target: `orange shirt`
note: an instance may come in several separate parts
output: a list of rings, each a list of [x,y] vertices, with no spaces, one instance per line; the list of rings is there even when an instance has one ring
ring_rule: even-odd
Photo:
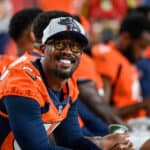
[[[51,106],[48,110],[48,111],[41,113],[41,118],[43,122],[46,127],[47,133],[48,135],[52,133],[55,129],[67,116],[69,110],[71,106],[71,103],[75,102],[78,95],[78,89],[76,83],[76,79],[73,75],[68,81],[67,84],[68,86],[65,85],[63,88],[63,92],[68,94],[66,96],[70,98],[71,102],[67,100],[67,103],[63,109],[61,113],[60,114],[59,108],[56,107],[53,101],[50,97],[46,87],[43,81],[40,73],[34,65],[29,61],[22,59],[26,56],[23,56],[19,58],[21,60],[10,65],[9,66],[7,70],[5,71],[1,77],[0,82],[1,82],[0,87],[0,99],[1,99],[6,96],[12,95],[21,96],[33,99],[34,100],[42,107],[46,106],[46,104],[50,105]],[[16,140],[15,142],[14,136],[12,131],[10,131],[8,135],[5,139],[1,146],[1,149],[6,150],[6,149],[13,150]],[[4,117],[9,118],[8,114],[4,113],[1,109],[0,111],[0,115]]]
[[[83,53],[80,60],[80,63],[77,69],[74,74],[75,74],[78,81],[83,80],[89,80],[94,81],[97,87],[97,88],[99,95],[103,96],[103,84],[101,79],[99,75],[96,71],[96,69],[95,65],[93,61],[89,56],[84,53]],[[84,122],[81,117],[82,116],[78,115],[78,121],[81,128],[84,127]]]
[[[78,80],[90,80],[95,82],[98,90],[100,93],[103,87],[103,84],[99,74],[97,73],[95,65],[93,61],[89,56],[84,53],[83,53],[80,60],[80,63],[76,71],[75,72],[77,79]]]
[[[62,0],[58,2],[59,1],[53,0],[48,1],[50,0],[37,0],[39,4],[39,5],[42,9],[46,11],[51,10],[63,10],[67,12],[70,12],[71,5],[70,7],[72,0]]]
[[[1,55],[0,58],[0,74],[7,68],[9,64],[11,64],[15,59],[16,61],[16,57],[15,56]]]
[[[115,88],[113,89],[112,98],[113,102],[115,106],[120,108],[126,106],[140,102],[141,98],[140,86],[139,81],[138,72],[134,66],[123,56],[115,46],[113,43],[109,43],[108,45],[100,44],[97,45],[93,47],[92,52],[94,61],[96,65],[97,70],[99,74],[108,77],[110,80],[113,88],[113,85]],[[141,110],[137,112],[133,117],[146,115],[145,114],[145,111]]]
[[[0,64],[0,74],[2,74],[9,65],[14,62],[14,63],[19,61],[22,60],[26,60],[33,61],[42,55],[42,54],[39,50],[35,49],[33,49],[32,53],[34,53],[34,55],[32,55],[27,52],[26,52],[20,57],[16,56],[18,55],[13,56],[5,55],[0,55],[0,61],[1,59]]]
[[[146,47],[145,56],[146,58],[150,58],[150,45],[147,49]]]

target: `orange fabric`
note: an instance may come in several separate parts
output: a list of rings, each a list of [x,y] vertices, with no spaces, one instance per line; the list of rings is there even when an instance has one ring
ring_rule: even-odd
[[[101,79],[99,75],[96,71],[96,69],[95,65],[93,61],[89,56],[84,53],[83,53],[80,60],[80,63],[76,71],[75,72],[75,73],[77,80],[89,80],[94,81],[97,87],[99,93],[102,90],[103,84]],[[78,121],[81,128],[84,126],[84,122],[80,116],[78,116]]]
[[[1,111],[0,112],[0,116],[3,116],[4,118],[8,118],[8,115],[4,113]]]
[[[40,107],[44,107],[46,103],[50,104],[50,109],[45,113],[41,115],[42,119],[44,123],[49,125],[48,133],[50,134],[56,128],[59,123],[67,117],[67,114],[70,107],[70,103],[69,100],[65,107],[60,114],[59,110],[55,107],[55,105],[53,102],[50,98],[46,88],[43,82],[39,71],[34,67],[32,63],[31,63],[25,59],[27,57],[23,56],[18,59],[18,60],[11,64],[1,77],[0,92],[0,99],[1,99],[6,96],[12,95],[21,96],[33,99],[39,103]],[[76,83],[75,77],[74,76],[68,80],[68,85],[69,91],[68,95],[72,98],[71,99],[73,103],[76,99],[78,95],[78,89]],[[5,150],[7,150],[7,145],[3,145],[4,149]],[[64,87],[64,90],[68,88]]]
[[[59,2],[55,0],[37,0],[39,7],[45,11],[54,10],[62,10],[68,12],[72,14],[77,14],[79,15],[82,9],[82,7],[84,3],[85,0],[59,0]]]
[[[59,1],[53,0],[48,1],[50,0],[37,0],[39,4],[39,8],[40,6],[44,11],[53,10],[63,10],[67,12],[68,12],[72,11],[70,10],[71,8],[71,4],[72,0],[62,0],[58,2]]]
[[[80,63],[76,71],[75,72],[76,78],[77,76],[77,80],[80,80],[85,79],[90,80],[95,82],[97,86],[97,89],[101,89],[103,86],[103,84],[99,74],[96,72],[96,68],[94,63],[92,59],[87,55],[84,53],[83,53],[80,60]]]
[[[0,58],[0,74],[7,68],[9,64],[13,62],[16,58],[15,56],[1,55]]]
[[[4,141],[1,147],[0,148],[2,150],[15,150],[14,147],[14,136],[12,132],[10,132],[7,137]]]
[[[14,62],[14,63],[19,61],[22,60],[34,61],[36,58],[37,57],[33,56],[26,52],[24,55],[19,58],[18,56],[13,56],[5,55],[1,55],[0,58],[1,62],[0,60],[0,74],[4,72],[7,67],[12,63]]]
[[[146,58],[150,58],[150,45],[147,49],[146,47],[145,56]]]
[[[78,121],[80,128],[84,127],[84,123],[80,115],[78,115]]]
[[[89,31],[91,26],[90,25],[89,21],[83,16],[80,16],[81,23],[85,30],[86,31],[88,32]]]
[[[97,70],[99,74],[107,77],[110,79],[112,86],[115,85],[115,89],[113,89],[112,98],[115,106],[120,108],[128,105],[133,104],[140,102],[140,98],[141,94],[140,91],[140,87],[138,79],[138,73],[135,67],[131,64],[129,62],[116,48],[113,43],[109,43],[108,45],[100,44],[97,45],[93,47],[92,51],[93,55],[93,58],[95,62]],[[134,115],[132,116],[134,117],[143,116],[145,115],[145,111],[141,110]],[[120,65],[122,66],[120,71],[118,79],[117,78],[118,70]]]
[[[43,54],[41,50],[34,48],[33,47],[32,53],[36,53],[37,55],[42,56],[42,54]]]

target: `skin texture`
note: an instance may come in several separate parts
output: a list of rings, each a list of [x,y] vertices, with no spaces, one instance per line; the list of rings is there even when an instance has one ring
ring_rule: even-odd
[[[133,150],[133,146],[131,142],[128,139],[127,141],[128,135],[124,134],[109,134],[109,135],[102,137],[85,137],[87,138],[95,143],[98,147],[103,149],[104,150]]]
[[[103,98],[99,96],[98,92],[97,91],[95,83],[92,81],[87,81],[89,82],[82,83],[78,83],[79,91],[80,91],[79,96],[79,97],[90,109],[92,111],[99,117],[101,118],[108,123],[118,123],[125,124],[118,116],[115,112],[113,108],[112,108],[108,105],[103,102]]]
[[[16,45],[17,43],[18,54],[19,56],[25,53],[26,52],[27,52],[31,53],[33,48],[33,44],[35,40],[33,33],[31,31],[31,26],[29,26],[22,34],[18,40],[17,38]]]
[[[50,45],[45,45],[45,49],[44,52],[45,58],[41,60],[42,65],[45,75],[45,76],[48,81],[48,85],[53,89],[57,91],[61,89],[62,86],[66,83],[68,78],[70,77],[77,67],[78,66],[81,54],[82,53],[74,53],[71,51],[70,51],[69,47],[68,47],[61,51],[54,49],[54,46],[49,44]],[[60,60],[67,60],[71,63],[64,63]],[[69,40],[68,37],[64,39],[67,40]],[[71,39],[74,40],[76,39]]]
[[[141,146],[140,150],[149,150],[150,146],[150,139],[148,140]]]

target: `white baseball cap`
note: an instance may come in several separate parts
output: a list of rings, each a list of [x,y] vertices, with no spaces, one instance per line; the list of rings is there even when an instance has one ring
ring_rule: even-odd
[[[42,43],[45,44],[48,39],[56,38],[59,37],[67,35],[75,37],[75,38],[79,40],[77,41],[82,41],[80,42],[86,45],[88,44],[88,41],[86,37],[85,32],[81,24],[71,17],[60,17],[58,18],[52,19],[44,30],[43,33],[42,39]]]

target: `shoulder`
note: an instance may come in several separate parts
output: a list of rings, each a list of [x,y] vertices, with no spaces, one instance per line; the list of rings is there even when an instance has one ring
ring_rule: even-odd
[[[16,60],[19,62],[15,62],[9,66],[7,70],[3,73],[0,79],[0,98],[4,97],[2,96],[14,95],[19,96],[23,96],[35,99],[39,99],[38,89],[36,88],[39,86],[36,83],[37,80],[41,80],[40,74],[38,70],[33,66],[31,62],[27,61],[20,61]],[[36,85],[37,85],[37,86],[33,86]]]

